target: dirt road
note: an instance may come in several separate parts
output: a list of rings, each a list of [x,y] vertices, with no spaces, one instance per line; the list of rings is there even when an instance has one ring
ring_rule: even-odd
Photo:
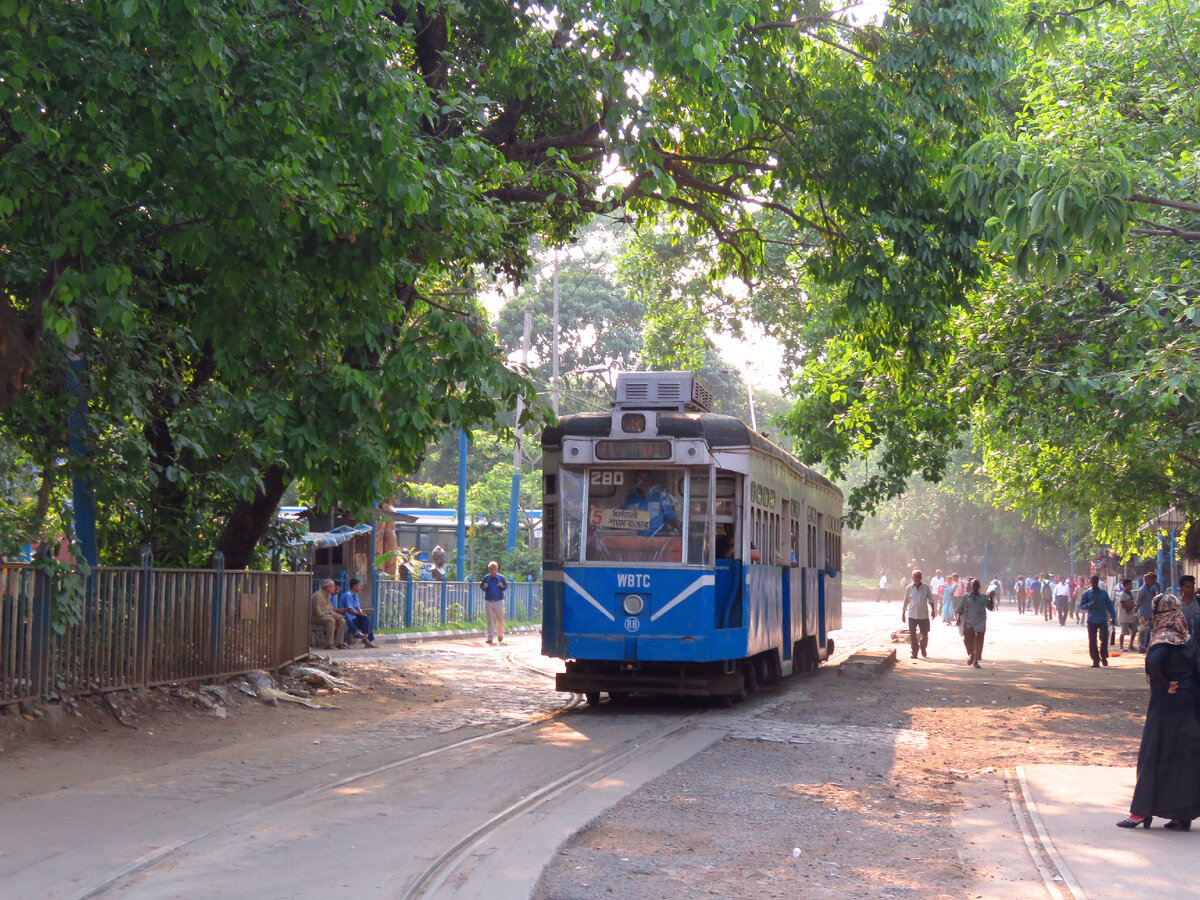
[[[1146,698],[1139,657],[1122,657],[1104,671],[1086,668],[1085,629],[1018,618],[1007,608],[992,618],[983,670],[967,669],[956,631],[936,625],[929,660],[908,661],[880,680],[859,680],[828,670],[766,689],[732,711],[635,699],[628,707],[564,708],[539,668],[536,636],[512,637],[503,651],[469,639],[346,656],[343,674],[369,690],[338,693],[339,709],[270,708],[244,697],[218,715],[159,692],[122,705],[123,727],[106,707],[82,704],[78,718],[59,712],[49,722],[0,717],[0,829],[24,838],[0,845],[0,894],[7,896],[168,896],[325,895],[345,890],[375,896],[406,896],[420,881],[431,896],[648,897],[1045,897],[1047,888],[1014,820],[1005,771],[1035,762],[1132,764]],[[839,645],[898,621],[899,604],[851,603]],[[519,819],[470,838],[479,828],[591,762],[599,767]],[[544,868],[555,846],[591,819]]]

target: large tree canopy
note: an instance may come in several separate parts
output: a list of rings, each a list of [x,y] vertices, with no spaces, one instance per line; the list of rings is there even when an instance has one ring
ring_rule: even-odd
[[[147,538],[167,561],[220,545],[233,565],[243,562],[288,485],[299,482],[313,502],[364,509],[397,472],[412,472],[428,440],[450,427],[493,419],[529,386],[505,370],[473,298],[480,269],[517,277],[527,268],[531,236],[559,242],[593,212],[622,209],[639,226],[663,225],[705,236],[712,251],[702,265],[716,277],[751,273],[772,247],[884,337],[919,350],[920,321],[960,302],[980,273],[980,217],[946,205],[938,188],[950,146],[974,140],[985,94],[1004,68],[989,0],[923,0],[899,5],[884,27],[855,26],[821,3],[756,0],[599,0],[542,6],[326,0],[169,0],[165,1],[10,0],[0,4],[0,411],[34,465],[47,466],[64,451],[67,356],[85,363],[94,458],[106,461],[98,485],[114,550]]]
[[[853,496],[858,515],[901,490],[913,472],[938,477],[966,428],[971,428],[998,501],[1050,522],[1070,510],[1091,518],[1095,535],[1127,547],[1157,537],[1141,525],[1172,504],[1192,515],[1200,514],[1200,459],[1198,333],[1197,137],[1196,97],[1200,95],[1200,23],[1193,4],[1165,1],[1101,5],[1079,15],[1077,30],[1034,28],[1013,45],[1017,62],[1013,78],[996,92],[992,127],[959,160],[944,185],[946,202],[987,220],[983,248],[991,260],[993,277],[951,317],[926,333],[926,353],[899,369],[882,365],[871,329],[843,329],[837,304],[820,304],[797,342],[797,386],[801,399],[790,422],[812,459],[822,459],[838,473],[857,455],[872,457],[872,475]],[[1048,24],[1015,3],[1008,8],[1015,27]]]

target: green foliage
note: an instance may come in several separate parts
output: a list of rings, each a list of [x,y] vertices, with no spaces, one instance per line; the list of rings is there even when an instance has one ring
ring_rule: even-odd
[[[965,446],[951,452],[945,475],[937,484],[916,478],[900,496],[880,503],[873,514],[845,538],[847,574],[869,580],[873,588],[881,571],[886,571],[895,586],[915,565],[931,576],[935,568],[982,576],[986,547],[989,577],[996,574],[1013,575],[1035,571],[1067,571],[1072,534],[1079,537],[1087,525],[1067,518],[1055,518],[1044,526],[1027,520],[1020,512],[994,508],[993,485],[984,470],[980,452]],[[870,461],[851,466],[846,486],[852,490],[871,476],[875,467]],[[1096,548],[1079,539],[1075,543],[1077,572],[1086,570],[1085,560]]]
[[[60,533],[66,533],[70,523],[61,521],[69,495],[68,486],[58,460],[50,459],[40,464],[16,441],[9,441],[0,432],[0,556],[11,558],[16,556],[25,544],[52,540]],[[26,446],[37,442],[25,441]]]
[[[298,479],[313,502],[363,510],[397,470],[413,471],[428,439],[458,423],[489,421],[527,389],[500,362],[462,272],[476,264],[521,266],[525,256],[513,239],[545,224],[536,214],[516,226],[494,211],[487,193],[516,170],[469,132],[430,141],[429,127],[443,109],[474,119],[479,101],[448,84],[436,104],[420,72],[395,62],[413,59],[412,31],[404,21],[389,21],[376,4],[327,1],[292,9],[233,3],[187,4],[16,3],[4,7],[0,46],[4,114],[0,191],[6,250],[0,303],[37,347],[37,366],[0,407],[14,433],[36,433],[47,420],[60,456],[67,399],[61,375],[69,342],[88,365],[93,458],[105,460],[104,478],[97,478],[105,555],[119,561],[147,540],[161,562],[182,563],[205,557],[240,513]],[[5,366],[18,355],[5,345]]]
[[[621,230],[596,226],[582,233],[567,253],[558,253],[559,371],[563,385],[560,413],[576,412],[606,401],[603,372],[598,377],[582,372],[588,368],[637,369],[642,349],[642,323],[645,312],[644,304],[631,296],[625,286],[615,279],[609,260],[623,241]],[[526,306],[530,307],[530,359],[528,373],[544,402],[549,403],[552,370],[554,287],[554,262],[550,251],[541,255],[542,265],[535,280],[506,302],[500,310],[496,326],[499,339],[510,359],[521,358]]]
[[[1196,409],[1200,370],[1196,368],[1198,287],[1195,181],[1200,23],[1191,4],[1149,2],[1133,5],[1099,4],[1074,22],[1057,22],[1053,42],[1044,42],[1048,12],[1012,4],[1012,22],[1035,24],[1024,39],[1013,29],[1014,76],[994,93],[993,113],[983,137],[954,159],[942,186],[946,205],[983,222],[981,247],[991,256],[993,273],[940,320],[924,317],[919,341],[905,348],[879,340],[878,328],[847,320],[837,299],[810,295],[813,317],[800,337],[799,402],[789,425],[801,436],[807,458],[821,460],[842,473],[857,456],[872,455],[878,469],[850,494],[856,516],[903,490],[912,474],[938,478],[969,428],[994,503],[1018,510],[1046,529],[1081,516],[1097,541],[1144,553],[1158,541],[1142,524],[1173,504],[1191,516],[1200,511]]]
[[[530,269],[531,238],[562,244],[591,214],[621,211],[649,241],[667,231],[703,249],[652,276],[679,285],[605,295],[602,280],[586,288],[616,327],[653,296],[652,341],[692,353],[705,328],[689,311],[729,304],[728,321],[758,315],[802,357],[813,350],[806,322],[860,337],[856,352],[891,377],[899,403],[920,394],[924,383],[903,373],[936,353],[939,329],[983,274],[981,214],[948,202],[944,182],[960,148],[976,143],[1006,61],[996,3],[986,0],[917,0],[895,5],[882,26],[853,24],[829,3],[734,0],[566,3],[554,7],[322,0],[305,3],[102,3],[96,0],[0,3],[0,218],[4,231],[0,324],[23,339],[0,347],[0,410],[9,433],[38,434],[43,446],[23,448],[39,467],[66,455],[64,367],[70,352],[86,362],[92,454],[69,463],[97,473],[105,556],[118,560],[149,541],[162,562],[186,563],[221,545],[232,565],[248,561],[279,497],[294,483],[304,502],[362,512],[418,466],[429,444],[461,427],[498,428],[521,397],[534,423],[532,387],[507,369],[474,299],[485,272],[519,282]],[[746,293],[724,287],[731,275],[753,283]],[[627,330],[615,355],[634,352],[635,335]],[[760,315],[763,304],[775,304],[786,316]],[[609,180],[603,166],[615,160],[623,169]]]
[[[37,555],[33,562],[34,567],[49,580],[51,608],[50,628],[59,636],[65,634],[68,627],[79,624],[83,621],[86,583],[91,570],[86,561],[80,558],[76,564],[63,563],[49,555]],[[78,547],[72,544],[72,552],[78,555]]]
[[[532,550],[526,547],[518,547],[511,551],[506,551],[502,559],[502,570],[523,580],[531,578],[540,579],[542,572],[542,560],[540,550]]]
[[[260,552],[254,561],[254,568],[269,568],[277,557],[283,567],[295,571],[302,569],[308,561],[308,548],[300,541],[308,531],[308,523],[298,520],[276,518],[272,521],[259,543]]]

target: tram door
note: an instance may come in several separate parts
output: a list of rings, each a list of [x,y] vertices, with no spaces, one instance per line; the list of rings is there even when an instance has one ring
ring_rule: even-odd
[[[782,560],[785,563],[779,570],[782,581],[781,600],[782,610],[781,622],[782,636],[782,658],[785,663],[791,661],[793,655],[792,616],[792,567],[790,561],[795,559],[795,523],[793,519],[793,502],[785,498],[782,502],[782,513],[781,524],[787,531],[788,537],[785,541],[782,553],[776,553],[776,564]]]
[[[790,567],[779,568],[782,580],[782,657],[785,662],[791,661],[793,655],[791,591],[792,579]]]
[[[827,566],[823,560],[818,570],[817,585],[818,615],[818,650],[823,652],[826,646],[827,634],[826,601],[825,580],[827,576]],[[816,532],[819,541],[824,538],[824,514],[817,513]]]

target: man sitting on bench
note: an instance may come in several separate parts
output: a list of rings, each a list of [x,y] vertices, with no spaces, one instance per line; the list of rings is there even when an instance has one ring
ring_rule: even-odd
[[[348,589],[342,593],[339,601],[340,605],[335,611],[345,617],[348,641],[356,637],[361,637],[365,646],[369,648],[375,648],[373,629],[369,618],[364,612],[361,607],[358,595],[361,590],[361,581],[355,578],[349,581]]]
[[[336,590],[336,583],[331,579],[324,579],[321,583],[320,589],[310,596],[310,624],[324,627],[326,631],[326,640],[331,641],[325,649],[349,649],[349,645],[344,643],[345,618],[334,611],[331,598]]]

